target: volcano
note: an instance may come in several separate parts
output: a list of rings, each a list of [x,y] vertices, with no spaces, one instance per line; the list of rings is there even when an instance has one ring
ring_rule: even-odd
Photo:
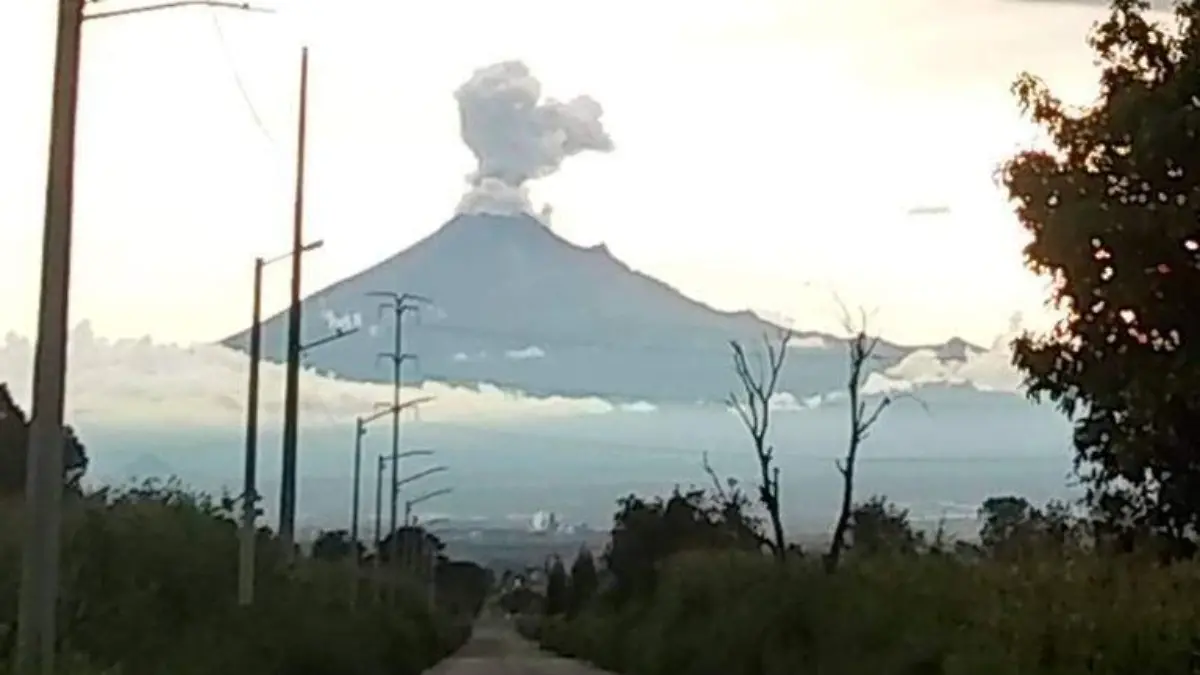
[[[711,402],[725,399],[736,383],[731,366],[729,340],[757,341],[779,329],[750,311],[722,312],[689,298],[667,284],[630,268],[612,255],[606,246],[580,247],[560,237],[539,220],[527,215],[461,214],[415,245],[365,270],[306,297],[302,303],[305,341],[329,334],[331,317],[356,317],[360,331],[305,354],[305,365],[350,380],[390,382],[392,365],[375,357],[392,349],[394,328],[390,313],[379,313],[379,298],[367,296],[372,290],[419,294],[433,301],[418,316],[407,315],[403,329],[404,350],[419,355],[413,368],[406,367],[405,382],[431,380],[462,385],[491,384],[536,395],[598,396],[614,400],[664,402]],[[781,378],[781,389],[801,398],[843,389],[846,369],[844,341],[827,335],[800,332]],[[285,355],[286,311],[263,321],[263,358],[280,361]],[[881,343],[877,368],[885,368],[914,349]],[[943,358],[962,358],[969,345],[956,340],[941,347]],[[223,341],[226,346],[244,351],[248,344],[248,329]]]

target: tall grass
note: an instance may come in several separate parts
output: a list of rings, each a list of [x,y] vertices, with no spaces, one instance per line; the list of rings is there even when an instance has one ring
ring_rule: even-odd
[[[248,609],[236,607],[237,528],[218,503],[172,485],[147,485],[127,490],[103,491],[71,500],[65,512],[59,618],[62,659],[65,671],[83,673],[213,675],[217,673],[379,675],[415,675],[454,649],[465,637],[464,629],[430,607],[422,591],[404,586],[387,602],[351,602],[347,566],[304,559],[291,571],[282,566],[279,543],[265,531],[260,532],[255,605]],[[20,562],[21,511],[18,503],[0,505],[0,619],[6,638],[0,648],[5,665],[11,660]]]
[[[834,576],[808,561],[796,560],[782,566],[755,554],[705,553],[678,556],[667,565],[655,594],[617,609],[598,605],[574,619],[549,618],[539,628],[544,646],[631,675],[860,675],[867,672],[894,675],[1078,675],[1193,674],[1200,671],[1200,565],[1163,566],[1142,559],[1050,555],[1013,562],[968,562],[946,555],[899,556],[852,560]]]

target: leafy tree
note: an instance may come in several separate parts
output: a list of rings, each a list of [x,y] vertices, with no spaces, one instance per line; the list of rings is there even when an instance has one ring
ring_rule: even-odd
[[[857,504],[852,508],[848,520],[848,531],[851,540],[850,549],[863,554],[897,553],[911,554],[918,551],[922,543],[922,536],[911,527],[908,510],[900,508],[883,496],[873,496],[865,502]]]
[[[13,398],[6,384],[0,382],[0,495],[21,494],[25,490],[30,427],[26,415]],[[79,485],[89,465],[85,447],[72,427],[68,425],[63,428],[63,456],[64,484],[67,489],[75,493],[79,493]]]
[[[474,616],[479,613],[487,597],[492,584],[492,575],[488,570],[473,562],[462,560],[442,560],[437,566],[435,574],[436,603],[451,614],[457,616]]]
[[[431,555],[436,558],[440,556],[445,548],[445,544],[435,535],[417,525],[398,527],[395,533],[385,536],[380,543],[378,553],[381,562],[390,562],[393,550],[402,564],[416,565],[420,561],[425,560]],[[392,544],[394,538],[396,542],[395,548]]]
[[[978,515],[981,525],[979,536],[981,544],[988,550],[996,550],[1030,532],[1034,528],[1038,515],[1037,510],[1026,498],[1014,496],[1003,496],[987,498],[979,509]]]
[[[763,537],[756,529],[756,524],[728,502],[713,499],[701,489],[683,492],[676,488],[666,500],[660,497],[648,501],[632,495],[619,500],[608,544],[603,557],[605,565],[612,579],[612,599],[618,604],[637,596],[649,594],[656,587],[658,566],[669,557],[685,551],[722,549],[761,550]]]
[[[1079,523],[1066,504],[1052,500],[1044,509],[1038,509],[1022,497],[1009,496],[987,498],[979,510],[979,518],[982,522],[979,537],[983,549],[991,555],[1015,555],[1035,550],[1042,553],[1055,549],[1062,550],[1080,545],[1082,534]]]
[[[595,595],[598,589],[599,581],[595,561],[589,549],[585,546],[581,547],[572,564],[570,574],[568,613],[572,616],[580,612]]]
[[[535,591],[522,584],[503,593],[499,600],[500,607],[509,614],[528,614],[537,612],[542,610],[543,602],[543,596]]]
[[[547,567],[547,579],[545,609],[546,614],[552,616],[563,614],[567,611],[569,600],[569,582],[567,573],[562,561],[558,556],[554,556]]]
[[[361,542],[356,542],[351,539],[348,530],[327,530],[320,533],[312,545],[311,557],[318,560],[335,561],[348,559],[356,555],[361,560],[367,551]]]
[[[1144,17],[1147,4],[1136,0],[1117,0],[1089,40],[1102,67],[1100,98],[1082,111],[1057,100],[1043,83],[1027,73],[1013,85],[1022,110],[1042,127],[1054,147],[1020,153],[1004,165],[1001,178],[1031,239],[1024,253],[1030,269],[1053,280],[1051,302],[1065,314],[1050,332],[1024,335],[1015,342],[1015,364],[1025,372],[1030,396],[1050,400],[1073,419],[1076,468],[1088,489],[1086,499],[1110,528],[1128,533],[1142,529],[1165,539],[1175,555],[1195,552],[1194,536],[1200,526],[1200,464],[1195,460],[1200,438],[1200,318],[1194,309],[1200,301],[1200,225],[1195,212],[1200,199],[1200,101],[1195,94],[1200,75],[1200,3],[1190,0],[1178,4],[1178,32],[1167,32]]]

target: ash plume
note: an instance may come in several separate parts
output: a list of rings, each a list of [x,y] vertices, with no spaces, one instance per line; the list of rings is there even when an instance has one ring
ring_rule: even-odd
[[[555,173],[566,158],[587,151],[611,152],[613,144],[602,123],[603,110],[598,102],[585,95],[563,102],[552,99],[541,100],[541,84],[521,61],[504,61],[478,69],[455,93],[459,108],[462,138],[477,159],[479,168],[468,177],[470,188],[459,204],[458,213],[535,214],[529,200],[527,182]]]

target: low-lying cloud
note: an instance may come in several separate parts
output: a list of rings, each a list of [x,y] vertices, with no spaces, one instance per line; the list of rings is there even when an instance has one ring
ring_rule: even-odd
[[[86,322],[72,330],[69,354],[67,417],[71,423],[99,423],[109,426],[235,426],[244,423],[247,380],[247,356],[221,346],[160,344],[148,338],[109,340],[95,336]],[[402,400],[431,395],[435,400],[421,407],[421,421],[453,421],[459,423],[604,413],[617,409],[605,400],[526,396],[486,385],[470,390],[427,381],[422,387],[408,387],[402,393]],[[306,425],[331,425],[351,423],[356,416],[371,413],[380,402],[392,400],[390,386],[341,380],[303,369],[300,384],[300,409]],[[10,333],[0,345],[0,382],[8,382],[19,402],[27,408],[32,374],[33,344],[26,338]],[[285,370],[281,364],[263,362],[260,374],[260,420],[271,425],[282,418]]]
[[[867,393],[884,393],[889,391],[906,390],[929,385],[945,385],[968,386],[983,391],[1018,393],[1021,389],[1023,375],[1013,366],[1011,343],[1022,332],[1022,317],[1018,314],[1013,317],[1007,332],[997,337],[986,351],[968,350],[965,361],[942,361],[933,350],[918,350],[882,373],[874,373],[870,375],[864,388]]]

